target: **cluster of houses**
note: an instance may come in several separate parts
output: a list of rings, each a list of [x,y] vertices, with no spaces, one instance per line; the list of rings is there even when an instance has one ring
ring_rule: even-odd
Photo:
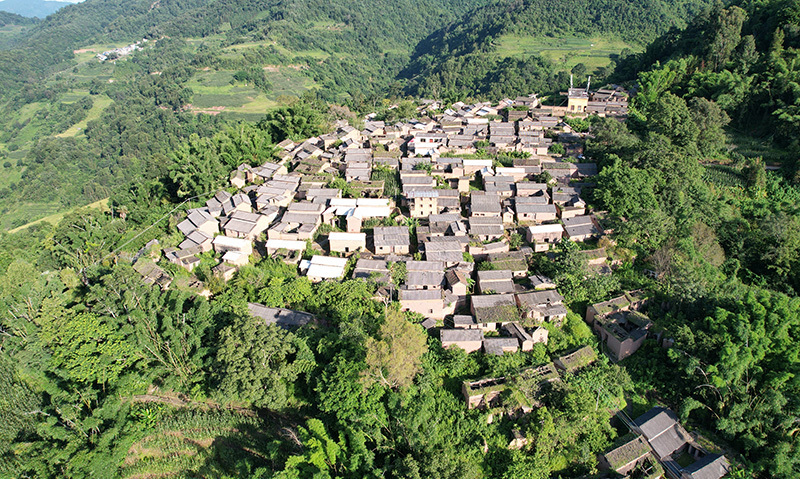
[[[731,471],[731,464],[723,454],[708,450],[714,446],[702,446],[697,435],[689,433],[681,426],[675,413],[665,407],[654,407],[630,423],[631,434],[625,437],[629,439],[600,457],[601,469],[613,471],[623,477],[637,477],[656,478],[665,476],[674,479],[720,479]]]
[[[548,328],[559,327],[569,311],[551,279],[528,270],[531,254],[546,252],[565,239],[580,242],[600,238],[606,231],[580,195],[596,172],[596,164],[566,161],[547,152],[554,141],[564,143],[572,161],[582,154],[581,135],[571,130],[558,115],[583,114],[625,115],[628,97],[621,90],[591,90],[570,88],[567,107],[542,107],[534,95],[498,103],[455,104],[440,114],[388,125],[369,116],[361,129],[339,122],[334,132],[300,142],[282,141],[275,159],[257,166],[243,164],[230,174],[230,188],[218,192],[201,206],[188,210],[177,224],[183,241],[162,251],[165,260],[191,271],[212,256],[217,262],[211,271],[226,282],[255,255],[277,258],[295,266],[313,282],[351,278],[378,283],[375,299],[398,302],[402,310],[420,315],[422,325],[440,338],[442,346],[499,355],[531,349],[548,341]],[[601,466],[622,475],[655,478],[665,473],[677,479],[719,479],[730,467],[725,457],[708,453],[681,428],[670,411],[656,409],[636,420],[635,437],[601,457]],[[543,387],[592,364],[598,358],[594,348],[586,346],[554,359],[549,364],[525,369],[511,376],[464,381],[462,389],[467,408],[534,410]],[[652,333],[653,324],[642,311],[647,299],[635,291],[588,307],[585,320],[594,329],[611,360],[622,360],[634,353]],[[270,324],[292,329],[318,321],[311,314],[249,303],[250,314]],[[173,279],[153,261],[134,264],[147,282],[167,288]],[[609,274],[613,265],[604,248],[580,251],[595,274]],[[419,111],[438,111],[441,105],[425,101]],[[511,241],[516,232],[525,242]],[[504,165],[492,159],[502,155]]]
[[[132,53],[137,50],[141,50],[142,49],[141,45],[148,42],[147,38],[132,44],[122,47],[111,50],[105,51],[96,55],[96,57],[101,63],[107,60],[111,57],[116,58],[128,55]]]
[[[255,254],[279,257],[293,264],[313,281],[343,279],[350,257],[355,256],[353,277],[390,282],[389,267],[396,262],[405,264],[406,276],[386,293],[406,310],[417,312],[429,320],[439,321],[467,308],[478,328],[461,319],[444,336],[470,331],[468,335],[502,329],[509,337],[487,338],[486,351],[512,351],[512,337],[521,349],[546,340],[546,329],[527,330],[518,324],[532,325],[534,313],[526,297],[551,293],[533,292],[543,284],[540,279],[526,286],[529,254],[546,250],[563,239],[583,241],[603,235],[603,227],[580,196],[584,180],[596,173],[596,164],[567,162],[546,153],[553,136],[573,132],[550,110],[539,108],[536,97],[522,97],[495,105],[457,103],[438,116],[390,124],[368,119],[360,130],[340,121],[334,132],[300,142],[282,141],[275,159],[257,166],[243,164],[230,174],[230,189],[219,191],[201,206],[189,210],[177,226],[184,239],[177,245],[163,250],[165,259],[192,272],[204,253],[213,251],[220,260],[212,272],[226,281]],[[482,315],[492,301],[513,307],[517,320],[485,321]],[[499,166],[491,159],[469,157],[481,148],[491,155],[512,153],[510,166]],[[528,244],[519,250],[510,250],[510,232],[522,229]],[[394,195],[384,195],[387,172],[394,177]],[[489,262],[494,270],[476,272],[475,260]],[[332,187],[336,179],[345,179],[346,187]],[[475,280],[479,294],[468,300]],[[449,343],[474,348],[457,339]],[[561,304],[556,292],[552,303]]]

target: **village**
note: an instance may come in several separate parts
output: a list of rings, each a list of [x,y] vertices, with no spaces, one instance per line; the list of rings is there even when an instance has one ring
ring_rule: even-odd
[[[598,172],[596,164],[583,158],[585,133],[571,129],[565,117],[607,116],[626,117],[628,93],[618,88],[591,90],[587,88],[569,88],[566,107],[543,106],[536,95],[469,105],[459,102],[447,108],[435,101],[422,101],[419,119],[389,124],[368,115],[361,130],[339,121],[334,132],[300,142],[282,141],[276,159],[258,166],[242,165],[230,173],[230,188],[218,192],[201,207],[189,209],[176,226],[184,239],[178,245],[138,256],[133,266],[147,282],[168,289],[175,279],[162,267],[165,261],[191,272],[211,253],[219,260],[212,273],[222,281],[232,280],[238,269],[257,258],[272,257],[294,266],[312,282],[359,279],[376,283],[375,300],[398,305],[447,348],[460,348],[469,353],[499,355],[532,350],[537,343],[547,344],[551,328],[559,328],[570,312],[554,281],[530,267],[533,255],[546,255],[562,241],[585,244],[581,251],[594,275],[610,275],[620,262],[599,244],[612,245],[602,212],[592,210],[582,195]],[[730,462],[683,429],[672,411],[658,407],[635,419],[623,419],[631,431],[629,440],[599,458],[600,467],[626,477],[659,477],[717,479],[729,472]],[[577,374],[598,359],[596,351],[588,346],[553,359],[548,365],[522,370],[515,377],[481,378],[463,383],[464,405],[506,415],[535,409],[537,392],[567,374]],[[599,337],[602,352],[613,362],[632,356],[648,339],[669,348],[672,340],[654,327],[646,313],[648,299],[638,290],[587,307],[584,320]],[[252,315],[285,328],[296,328],[316,321],[309,313],[249,304]],[[209,297],[211,292],[196,278],[188,286]],[[520,395],[501,394],[522,384],[527,385]]]

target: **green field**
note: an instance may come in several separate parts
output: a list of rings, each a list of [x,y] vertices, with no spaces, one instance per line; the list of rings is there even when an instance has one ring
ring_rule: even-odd
[[[45,204],[26,204],[19,208],[25,215],[31,218],[39,216],[40,218],[10,230],[11,234],[39,223],[46,222],[55,225],[67,214],[82,208],[91,208],[104,210],[107,209],[108,197],[91,204],[66,210],[59,211],[58,204],[47,203]],[[0,219],[0,229],[7,229],[6,218]]]
[[[240,83],[231,84],[233,77],[233,71],[198,71],[195,75],[186,85],[194,91],[192,102],[193,110],[198,111],[216,109],[228,116],[251,119],[256,115],[262,115],[269,109],[277,106],[277,97],[285,95],[299,96],[305,91],[315,87],[314,82],[297,70],[290,67],[275,67],[266,73],[273,86],[272,90],[267,94],[253,88]]]
[[[103,110],[113,103],[112,99],[105,95],[100,95],[93,98],[93,104],[85,119],[73,125],[65,131],[57,135],[59,137],[65,137],[76,136],[84,130],[89,122],[99,118]]]
[[[616,37],[597,37],[587,38],[565,37],[557,38],[514,35],[504,35],[494,42],[498,53],[501,57],[510,57],[536,54],[553,61],[556,65],[566,69],[570,69],[579,63],[583,63],[589,71],[606,66],[611,62],[611,57],[620,53],[623,49],[628,48],[635,50],[635,46],[628,44]]]

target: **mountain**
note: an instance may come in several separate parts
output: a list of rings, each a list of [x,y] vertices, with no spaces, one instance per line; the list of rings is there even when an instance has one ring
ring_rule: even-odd
[[[64,2],[45,0],[2,0],[0,3],[0,10],[21,15],[27,17],[33,17],[44,18],[54,13],[62,8],[72,4],[69,2]]]
[[[646,43],[672,27],[681,27],[709,4],[709,0],[692,0],[677,2],[658,0],[635,2],[628,0],[579,0],[567,2],[556,0],[496,0],[467,14],[460,20],[432,34],[418,44],[408,65],[401,76],[408,80],[407,92],[414,95],[450,97],[476,95],[495,97],[522,91],[551,91],[565,86],[565,76],[556,77],[554,70],[568,70],[582,64],[577,70],[605,78],[611,60],[623,52],[643,48]]]

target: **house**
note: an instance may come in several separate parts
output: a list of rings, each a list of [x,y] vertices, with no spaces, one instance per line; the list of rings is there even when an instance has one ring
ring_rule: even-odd
[[[352,278],[356,279],[373,280],[380,283],[389,283],[391,277],[387,262],[379,260],[371,260],[362,258],[357,261]]]
[[[477,272],[477,291],[482,294],[490,294],[486,292],[498,293],[502,294],[509,293],[514,293],[516,289],[513,280],[512,272],[507,270],[487,270]]]
[[[441,212],[439,205],[439,190],[431,188],[429,189],[414,189],[405,193],[405,198],[408,205],[411,217],[418,218],[427,217]]]
[[[240,210],[235,210],[229,215],[222,218],[221,223],[226,236],[255,240],[260,234],[266,230],[279,213],[277,207],[273,207],[261,213],[253,213]]]
[[[443,319],[447,313],[446,306],[442,290],[438,289],[401,289],[399,292],[399,300],[402,310],[415,312],[427,317],[438,319]]]
[[[404,226],[394,226],[392,227],[375,227],[373,230],[373,238],[374,250],[376,254],[395,254],[402,255],[409,254],[410,250],[410,236],[409,229]]]
[[[622,311],[639,311],[646,304],[647,299],[641,290],[627,292],[615,298],[588,306],[585,317],[586,322],[590,325],[594,324],[595,317],[602,316],[615,312]]]
[[[499,294],[495,295],[471,295],[471,312],[482,330],[496,330],[499,325],[518,320],[519,316],[516,301],[513,294]]]
[[[452,347],[458,347],[469,353],[482,349],[484,337],[481,329],[442,329],[440,332],[440,339],[444,348],[448,349]]]
[[[604,470],[613,470],[619,475],[627,477],[629,473],[638,467],[643,466],[655,467],[657,463],[652,456],[650,448],[645,439],[641,436],[636,436],[614,449],[603,454],[600,459],[600,468]]]
[[[602,231],[596,222],[596,220],[590,215],[580,215],[570,218],[565,218],[562,220],[564,224],[564,228],[566,232],[566,237],[573,241],[580,242],[586,241],[593,238],[596,238],[602,235]]]
[[[725,456],[718,454],[705,454],[691,464],[681,470],[681,479],[719,479],[725,476],[732,468],[729,462]]]
[[[657,457],[674,475],[674,471],[679,471],[679,479],[718,479],[726,475],[731,469],[730,462],[722,455],[708,452],[694,441],[693,437],[679,424],[678,419],[674,412],[664,407],[655,407],[634,420],[634,431],[642,435],[647,441]],[[693,463],[683,467],[678,464],[677,458],[682,455]]]
[[[664,460],[674,454],[682,452],[687,448],[688,444],[692,439],[688,432],[679,424],[677,416],[669,409],[661,407],[654,407],[634,421],[636,431],[644,436],[660,460]]]
[[[470,315],[454,315],[452,320],[453,328],[462,329],[480,329],[474,317]]]
[[[309,313],[301,312],[280,308],[269,307],[256,303],[248,303],[248,310],[253,317],[263,320],[267,324],[273,324],[286,329],[304,326],[315,321],[315,317]]]
[[[564,298],[555,290],[543,290],[516,294],[516,298],[523,317],[530,319],[539,323],[546,321],[556,323],[558,326],[566,316],[567,310],[563,303]]]
[[[499,378],[486,378],[474,381],[464,381],[462,384],[462,390],[468,410],[478,408],[484,409],[497,406],[499,402],[499,397],[502,392],[507,389],[506,378],[501,377]]]
[[[537,225],[526,228],[526,239],[528,242],[533,244],[535,252],[541,252],[549,250],[552,245],[560,242],[564,234],[564,229],[562,225],[558,224],[543,224],[541,225]]]
[[[405,289],[418,290],[441,290],[443,287],[445,279],[445,274],[442,270],[434,271],[414,270],[408,271],[407,269],[405,285]]]
[[[564,372],[570,373],[587,366],[594,362],[597,358],[597,352],[590,346],[585,346],[575,351],[560,357],[554,361],[555,366],[560,370]]]
[[[407,145],[410,155],[432,156],[438,154],[439,149],[447,144],[447,136],[445,133],[437,132],[421,132],[415,134],[413,138],[409,141]]]
[[[557,219],[557,210],[555,205],[551,204],[536,204],[534,200],[538,197],[521,197],[516,199],[515,203],[517,221],[522,224],[525,223],[540,223],[548,221],[553,221]]]
[[[518,278],[527,276],[528,266],[524,251],[510,251],[508,252],[492,252],[488,254],[488,260],[496,270],[508,270],[512,271],[513,276]]]
[[[538,291],[552,289],[556,289],[557,286],[553,280],[548,277],[541,275],[533,275],[528,277],[530,283],[533,289]]]
[[[570,113],[585,113],[588,105],[589,100],[588,85],[586,89],[580,88],[569,88],[567,93],[568,99],[567,111]]]
[[[329,243],[329,248],[331,252],[348,253],[366,249],[366,233],[331,232],[328,237]]]
[[[315,255],[311,260],[302,260],[299,266],[301,271],[313,282],[319,282],[328,279],[341,279],[344,274],[344,270],[347,264],[347,258],[338,258]]]
[[[477,191],[474,191],[470,196],[470,209],[471,217],[501,217],[501,203],[500,196],[496,194],[489,194]]]
[[[252,254],[252,241],[246,239],[229,237],[220,234],[213,239],[212,244],[215,252],[223,254],[229,251],[233,251],[249,255]]]
[[[164,253],[167,260],[182,267],[190,272],[200,263],[200,259],[196,255],[202,251],[197,246],[179,250],[174,248],[168,248],[164,249]]]
[[[532,333],[528,333],[525,328],[516,322],[512,322],[503,325],[503,329],[505,329],[509,336],[517,339],[522,350],[525,351],[529,351],[533,349],[533,345],[537,343],[547,344],[549,334],[548,330],[542,327],[535,328]]]
[[[480,241],[491,241],[503,237],[504,233],[503,220],[499,217],[469,217],[469,234]]]
[[[449,267],[463,261],[462,243],[455,237],[442,237],[443,241],[433,241],[424,243],[425,258],[429,261],[436,261],[445,263]]]
[[[212,243],[213,237],[199,230],[195,230],[187,235],[185,240],[179,244],[178,248],[182,250],[194,247],[198,247],[200,252],[206,252],[212,250],[213,246]]]
[[[508,353],[513,353],[518,351],[520,347],[519,341],[515,338],[511,337],[485,337],[483,343],[483,349],[486,354],[501,355]]]
[[[200,208],[189,211],[186,219],[177,225],[178,230],[185,235],[188,235],[195,231],[199,231],[208,236],[212,237],[219,232],[219,224],[217,219],[207,209]]]
[[[619,311],[595,318],[594,329],[608,348],[613,359],[619,361],[629,356],[639,349],[646,339],[649,329],[653,323],[643,314],[633,311]]]

